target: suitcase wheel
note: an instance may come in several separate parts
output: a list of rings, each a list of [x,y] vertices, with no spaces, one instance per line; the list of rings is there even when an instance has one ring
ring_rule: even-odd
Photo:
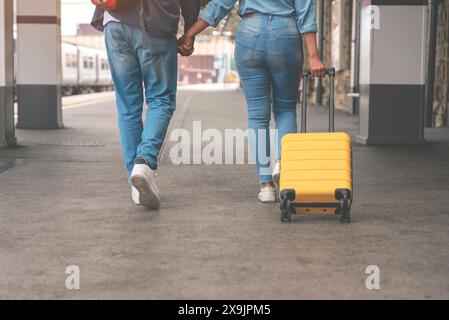
[[[291,222],[292,220],[292,214],[295,214],[296,212],[294,208],[293,207],[292,208],[290,203],[287,204],[287,209],[281,211],[281,222]]]
[[[292,195],[288,193],[285,193],[281,195],[281,207],[280,205],[281,211],[281,222],[291,222],[292,218],[291,219],[292,214],[295,214],[296,212],[295,208],[292,205],[290,201],[295,198],[292,199]]]
[[[348,193],[344,193],[342,198],[341,201],[341,206],[339,212],[341,215],[340,222],[343,223],[350,223],[350,216],[351,204],[351,200]]]
[[[284,212],[282,212],[281,217],[281,222],[291,222],[291,214],[290,214],[286,211]]]

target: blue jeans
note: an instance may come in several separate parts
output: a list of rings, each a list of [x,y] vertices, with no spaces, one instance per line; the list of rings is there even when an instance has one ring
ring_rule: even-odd
[[[123,23],[111,22],[106,25],[105,32],[105,39],[109,63],[116,94],[116,101],[118,113],[118,122],[122,146],[128,177],[130,177],[136,158],[144,158],[153,168],[157,168],[157,158],[164,140],[169,123],[176,108],[177,70],[177,41],[175,37],[163,38],[146,35],[149,44],[148,48],[143,48],[141,34],[139,29]],[[144,97],[148,107],[144,126],[142,119]]]
[[[297,132],[296,109],[299,82],[303,64],[303,53],[302,38],[297,26],[296,18],[257,14],[243,19],[238,27],[237,34],[235,58],[239,74],[243,84],[243,89],[246,97],[248,109],[248,127],[255,135],[249,137],[252,153],[256,158],[256,163],[261,183],[272,182],[271,170],[270,151],[270,132],[269,128],[272,111],[274,116],[276,132],[276,159],[280,160],[280,141],[285,134]]]

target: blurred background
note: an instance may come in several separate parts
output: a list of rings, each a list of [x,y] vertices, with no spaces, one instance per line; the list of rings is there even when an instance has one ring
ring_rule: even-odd
[[[331,1],[317,0],[317,17],[319,28],[318,39],[320,53],[326,65],[335,67],[337,72],[336,81],[336,108],[357,116],[360,114],[361,89],[361,75],[370,73],[368,69],[381,70],[373,64],[370,68],[363,59],[369,56],[368,52],[362,53],[363,49],[374,52],[372,47],[377,47],[377,55],[388,57],[388,51],[394,49],[394,42],[382,44],[368,43],[367,35],[362,32],[363,8],[367,4],[360,0],[335,0]],[[398,32],[399,37],[410,37],[409,43],[415,43],[396,50],[403,58],[392,52],[391,60],[405,61],[420,74],[419,85],[424,84],[423,92],[418,98],[422,96],[424,100],[414,112],[427,127],[444,127],[448,125],[449,85],[449,0],[430,0],[425,7],[427,11],[420,30],[425,34],[417,38],[411,33],[402,35]],[[62,0],[50,5],[57,7],[55,14],[62,28],[55,30],[61,38],[61,71],[56,72],[56,78],[61,77],[62,95],[66,96],[113,90],[105,48],[103,34],[89,25],[95,7],[88,0]],[[238,87],[240,83],[234,60],[235,36],[240,19],[238,15],[238,3],[229,15],[215,28],[210,28],[197,38],[195,55],[188,57],[179,57],[179,86],[203,84],[232,84]],[[27,83],[43,83],[47,80],[38,79],[37,71],[33,76],[32,58],[27,56],[28,48],[35,50],[32,46],[32,39],[38,39],[27,31],[32,22],[18,23],[22,31],[22,50],[15,50],[15,79]],[[310,84],[309,101],[317,105],[327,105],[326,79],[316,79]],[[14,17],[33,17],[35,9],[27,11],[25,4],[28,0],[14,0]],[[399,112],[395,117],[403,118],[410,115],[406,107],[403,112]],[[403,72],[405,81],[398,83],[405,84],[416,82]],[[415,44],[424,46],[416,49],[426,51],[417,53],[419,57],[414,57]],[[14,20],[14,47],[21,47],[16,45],[17,25]],[[394,74],[384,84],[395,83]],[[179,36],[183,31],[183,22],[181,18],[179,30]],[[48,44],[58,46],[60,42],[51,40]],[[405,25],[398,16],[398,26]],[[391,103],[398,104],[394,97],[390,97]],[[396,64],[399,71],[401,68],[412,69]],[[18,10],[17,6],[19,2],[24,5]],[[401,32],[407,32],[407,27],[402,27]],[[48,56],[54,55],[54,51],[49,51]],[[423,132],[419,127],[413,130]],[[60,68],[57,63],[52,68]],[[408,11],[404,11],[404,20]],[[302,94],[299,88],[298,97]],[[52,79],[52,83],[60,80]],[[401,98],[403,104],[408,104]],[[420,109],[424,110],[422,116]]]
[[[332,1],[318,1],[318,19],[321,32],[319,39],[321,53],[326,65],[335,66],[339,74],[336,78],[336,107],[354,114],[358,114],[360,52],[359,23],[360,1],[344,0],[334,0]],[[197,39],[195,55],[179,58],[179,84],[218,83],[238,83],[239,81],[234,62],[235,32],[240,20],[237,5],[229,16],[223,20],[216,29],[210,28]],[[100,54],[100,68],[107,69],[105,54],[95,50],[105,51],[103,35],[91,27],[89,23],[94,8],[89,1],[75,0],[61,0],[61,15],[63,50],[63,59],[65,63],[65,94],[73,94],[79,92],[110,89],[110,79],[107,71],[102,74],[108,79],[91,86],[74,85],[74,73],[69,70],[75,66],[73,54],[76,46],[91,53],[86,53],[86,63],[90,67],[94,53]],[[435,40],[433,56],[434,64],[434,96],[427,101],[427,112],[433,116],[427,122],[428,126],[440,127],[447,124],[447,111],[449,100],[449,1],[436,1],[438,7],[436,16],[428,22],[434,24]],[[318,79],[311,89],[311,97],[317,105],[325,103],[325,85]],[[429,4],[429,16],[432,15],[432,4]],[[179,32],[181,36],[183,22],[181,21]]]
[[[215,31],[211,28],[198,38],[195,46],[196,48],[195,55],[190,57],[179,57],[179,84],[220,83],[230,82],[235,83],[239,82],[233,59],[235,32],[239,19],[237,15],[237,6],[228,18],[224,19]],[[83,49],[95,49],[90,51],[93,56],[96,53],[102,55],[98,50],[105,51],[105,47],[103,33],[99,32],[90,26],[90,19],[94,11],[94,7],[89,1],[75,0],[61,0],[61,21],[63,48],[63,53],[67,58],[63,57],[68,68],[73,62],[69,51],[73,51],[75,45]],[[182,35],[184,22],[180,20],[179,34]],[[76,92],[76,88],[67,88],[66,93],[69,94]],[[110,89],[107,87],[101,87],[97,88],[90,88],[99,90],[106,89]],[[86,91],[84,87],[77,91]],[[104,74],[105,78],[109,75]]]

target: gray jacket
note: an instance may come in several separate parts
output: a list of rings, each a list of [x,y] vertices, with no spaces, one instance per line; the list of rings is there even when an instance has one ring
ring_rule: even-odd
[[[185,21],[185,28],[188,29],[197,21],[201,5],[201,0],[126,0],[125,4],[118,10],[108,12],[116,19],[145,31],[150,34],[160,37],[170,37],[176,35],[178,28],[179,21],[181,13]],[[103,31],[103,22],[104,10],[100,8],[96,8],[91,24],[95,28],[100,31]]]

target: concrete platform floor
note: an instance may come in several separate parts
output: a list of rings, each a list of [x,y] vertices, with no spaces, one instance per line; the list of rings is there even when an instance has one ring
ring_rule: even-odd
[[[168,158],[169,145],[164,149],[158,178],[163,204],[159,211],[148,211],[132,204],[120,153],[113,100],[68,108],[64,113],[65,129],[53,131],[17,131],[20,147],[0,150],[0,287],[0,299],[26,298],[37,299],[127,298],[148,299],[278,299],[323,298],[327,299],[434,298],[449,298],[449,130],[432,130],[428,132],[429,142],[420,146],[354,146],[355,201],[350,225],[341,225],[336,217],[296,217],[291,224],[281,224],[278,204],[264,205],[256,201],[258,187],[254,168],[249,165],[172,165]],[[204,128],[246,128],[246,110],[242,94],[237,92],[197,92],[185,90],[179,93],[179,106],[171,128],[191,128],[193,120],[201,120]],[[380,290],[367,290],[365,268],[376,264],[380,269]],[[79,266],[81,290],[67,290],[65,284],[69,264]],[[327,124],[324,109],[314,107],[309,116],[310,129],[317,130]],[[356,134],[357,118],[338,112],[337,128]]]

